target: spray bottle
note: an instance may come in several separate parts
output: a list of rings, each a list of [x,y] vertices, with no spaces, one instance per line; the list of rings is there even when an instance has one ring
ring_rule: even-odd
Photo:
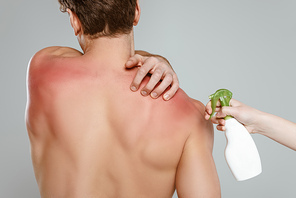
[[[227,116],[224,118],[226,121],[225,127],[226,129],[225,134],[227,139],[227,143],[225,151],[225,158],[230,169],[237,181],[241,181],[249,179],[254,177],[258,175],[262,172],[261,162],[259,154],[256,146],[250,134],[244,126],[231,116]],[[214,115],[216,107],[217,101],[220,100],[221,106],[229,106],[230,101],[232,97],[232,93],[226,89],[220,89],[213,94],[209,96],[211,102],[212,112],[211,117]]]

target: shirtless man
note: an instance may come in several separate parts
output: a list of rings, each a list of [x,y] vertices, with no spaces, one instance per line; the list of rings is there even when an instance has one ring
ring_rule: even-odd
[[[133,26],[138,23],[140,15],[140,8],[137,0],[100,0],[88,1],[60,0],[62,10],[67,10],[70,16],[71,24],[83,50],[84,55],[73,49],[61,47],[52,47],[41,50],[32,58],[28,72],[28,100],[26,116],[28,132],[31,144],[31,153],[36,178],[42,198],[171,198],[176,188],[179,198],[215,198],[220,197],[220,190],[219,181],[212,155],[213,143],[213,125],[204,119],[205,108],[203,104],[190,98],[180,88],[172,100],[167,101],[145,97],[130,91],[130,83],[137,72],[137,68],[126,70],[124,66],[127,60],[134,55],[133,32]],[[145,84],[149,77],[145,77]]]

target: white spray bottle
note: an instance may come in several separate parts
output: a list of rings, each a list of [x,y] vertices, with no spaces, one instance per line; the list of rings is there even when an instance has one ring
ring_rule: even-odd
[[[225,127],[226,129],[225,134],[227,139],[227,143],[225,151],[225,157],[228,165],[232,173],[237,181],[241,181],[249,179],[254,177],[258,175],[262,172],[261,160],[256,146],[251,136],[245,127],[234,118],[230,116],[225,116],[226,123]],[[217,101],[220,100],[221,106],[229,106],[229,103],[232,97],[232,93],[226,89],[220,89],[210,96],[208,97],[211,99],[212,111],[211,117],[214,115],[216,107]]]

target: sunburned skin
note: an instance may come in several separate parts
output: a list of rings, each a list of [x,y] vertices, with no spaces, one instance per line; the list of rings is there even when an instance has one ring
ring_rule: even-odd
[[[43,50],[35,55],[31,61],[28,73],[28,86],[27,125],[31,146],[31,153],[36,178],[42,198],[147,198],[170,198],[177,187],[179,197],[220,197],[219,181],[212,156],[213,140],[213,128],[211,123],[203,118],[205,109],[203,104],[190,98],[180,89],[172,100],[166,102],[161,98],[155,100],[150,97],[143,97],[137,92],[130,91],[129,87],[137,69],[128,70],[124,69],[125,62],[115,57],[112,61],[98,61],[84,56],[79,52],[69,48],[52,47]]]

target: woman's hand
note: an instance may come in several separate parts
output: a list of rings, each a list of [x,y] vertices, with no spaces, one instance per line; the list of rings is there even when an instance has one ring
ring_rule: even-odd
[[[225,106],[221,108],[220,100],[219,102],[218,100],[215,112],[217,112],[216,115],[211,118],[211,120],[213,124],[217,124],[217,129],[221,131],[225,131],[225,122],[224,118],[228,115],[232,116],[233,117],[238,121],[245,126],[249,133],[254,133],[258,132],[259,128],[257,123],[258,119],[258,115],[259,117],[263,113],[258,110],[248,106],[234,99],[230,99],[230,105],[229,107]],[[207,120],[209,119],[212,112],[211,104],[210,100],[206,106],[205,119]]]

